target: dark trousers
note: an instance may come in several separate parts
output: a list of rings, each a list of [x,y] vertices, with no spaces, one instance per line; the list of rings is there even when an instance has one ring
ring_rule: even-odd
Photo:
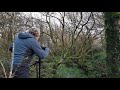
[[[14,65],[13,68],[13,78],[30,78],[29,72],[30,68],[29,67],[21,66],[17,67],[19,66]]]

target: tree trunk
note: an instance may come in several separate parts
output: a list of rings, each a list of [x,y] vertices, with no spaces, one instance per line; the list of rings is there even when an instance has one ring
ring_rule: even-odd
[[[104,14],[105,18],[105,24],[106,32],[105,30],[106,45],[106,51],[107,57],[106,57],[108,68],[108,77],[113,78],[115,78],[120,77],[119,66],[119,62],[120,58],[119,60],[120,54],[120,44],[119,35],[120,37],[119,32],[119,25],[118,21],[120,20],[120,17],[118,13],[109,12],[105,12]]]
[[[13,23],[12,21],[13,26],[12,24],[13,29],[12,32],[12,36],[13,46],[11,56],[11,65],[10,69],[9,78],[12,78],[12,71],[13,67],[14,55],[14,35],[15,27],[14,29],[15,25],[15,12],[13,12],[12,15]]]

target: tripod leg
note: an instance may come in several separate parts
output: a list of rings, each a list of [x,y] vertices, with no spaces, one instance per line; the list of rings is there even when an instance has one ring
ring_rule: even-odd
[[[41,72],[40,73],[41,69],[40,71],[41,67],[41,59],[39,57],[39,77],[40,79],[40,74]]]
[[[36,76],[38,79],[38,64],[36,64]]]

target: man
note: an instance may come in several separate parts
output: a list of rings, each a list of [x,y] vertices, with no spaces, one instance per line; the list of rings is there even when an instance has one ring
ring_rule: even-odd
[[[15,77],[13,78],[30,78],[29,74],[29,70],[32,62],[32,58],[35,53],[39,58],[43,59],[47,57],[49,53],[49,48],[42,47],[38,41],[38,40],[40,36],[40,30],[36,29],[37,28],[33,28],[31,29],[27,32],[23,32],[19,34],[17,38],[15,39],[14,46],[14,58],[13,69],[13,73],[15,73]],[[8,50],[12,51],[12,47]]]

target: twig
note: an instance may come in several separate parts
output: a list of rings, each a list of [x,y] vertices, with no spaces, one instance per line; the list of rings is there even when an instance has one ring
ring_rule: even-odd
[[[2,67],[2,68],[5,78],[7,78],[7,77],[6,73],[5,68],[2,63],[0,59],[0,63]]]
[[[56,63],[55,57],[51,51],[50,49],[49,51],[51,54],[55,63]]]

